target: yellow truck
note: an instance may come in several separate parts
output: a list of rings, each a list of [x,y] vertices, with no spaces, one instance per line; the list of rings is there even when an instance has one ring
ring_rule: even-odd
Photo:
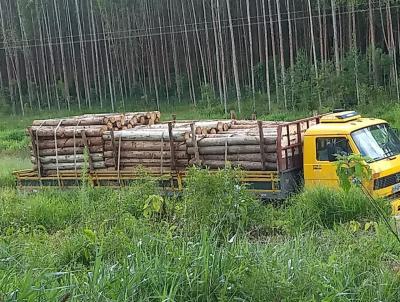
[[[353,111],[338,111],[329,114],[281,124],[277,128],[277,135],[276,146],[277,154],[276,171],[245,171],[242,181],[246,184],[249,190],[268,200],[283,200],[297,191],[303,185],[309,187],[321,185],[335,187],[339,186],[335,163],[337,154],[360,154],[366,158],[372,171],[372,179],[366,186],[371,196],[387,198],[391,202],[394,214],[400,214],[400,140],[395,132],[386,121],[374,118],[365,118]],[[34,170],[15,171],[18,186],[24,188],[35,189],[48,186],[71,187],[80,186],[81,176],[79,172],[64,172],[51,176],[41,176]],[[127,171],[95,171],[89,171],[87,176],[94,186],[102,186],[119,187],[126,186],[143,177],[139,172]],[[165,190],[175,192],[182,190],[186,174],[184,170],[152,175],[159,180],[160,187]],[[295,134],[294,138],[290,134],[293,129]]]

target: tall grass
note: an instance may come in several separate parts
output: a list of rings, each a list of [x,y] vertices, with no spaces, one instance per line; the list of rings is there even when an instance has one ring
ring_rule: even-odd
[[[0,293],[3,301],[129,301],[355,301],[399,301],[400,279],[396,272],[400,254],[400,248],[377,219],[374,229],[354,229],[349,221],[369,221],[375,218],[366,210],[359,215],[348,214],[347,210],[336,211],[335,219],[328,219],[330,209],[317,210],[304,200],[310,199],[319,206],[324,202],[361,204],[363,199],[355,193],[336,201],[339,195],[328,197],[328,190],[306,192],[288,205],[278,208],[263,205],[240,187],[237,181],[240,172],[230,170],[214,173],[204,170],[192,170],[183,195],[179,197],[162,197],[166,210],[160,215],[144,215],[144,206],[149,197],[160,195],[155,181],[149,179],[140,181],[125,190],[96,189],[88,187],[73,191],[48,190],[34,194],[19,193],[13,188],[0,188]],[[292,232],[292,219],[300,226],[308,226],[310,217],[319,222],[301,232]]]
[[[301,231],[313,229],[317,229],[322,227],[331,228],[337,224],[355,221],[374,221],[378,220],[380,216],[372,202],[389,216],[391,211],[389,201],[379,199],[374,201],[370,200],[361,190],[353,189],[348,193],[343,191],[325,187],[316,187],[307,190],[302,194],[296,196],[291,200],[289,200],[288,216],[290,223],[290,228],[295,231]]]

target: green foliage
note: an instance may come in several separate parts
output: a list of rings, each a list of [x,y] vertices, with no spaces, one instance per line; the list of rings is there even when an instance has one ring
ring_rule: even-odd
[[[5,301],[57,301],[67,297],[70,301],[125,301],[140,300],[207,301],[244,301],[281,300],[309,301],[322,299],[333,300],[344,293],[352,300],[367,301],[375,300],[398,301],[400,281],[396,272],[400,248],[386,229],[365,207],[363,196],[356,191],[345,197],[344,193],[330,190],[308,191],[294,199],[285,209],[263,205],[238,185],[240,171],[228,170],[215,172],[193,169],[190,173],[183,196],[161,197],[156,187],[157,181],[146,176],[126,189],[119,190],[86,188],[85,196],[79,191],[48,190],[34,194],[22,194],[11,188],[0,188],[0,291]],[[151,209],[150,216],[144,215],[144,209]]]
[[[145,202],[145,204],[143,208],[143,214],[146,218],[150,218],[152,216],[156,214],[161,215],[164,208],[164,198],[158,195],[150,195]]]
[[[362,183],[370,180],[372,176],[372,171],[368,164],[366,163],[366,159],[362,156],[358,154],[346,155],[348,156],[339,155],[337,156],[336,169],[336,173],[338,177],[341,188],[347,193],[353,186],[360,187]]]
[[[213,172],[206,170],[193,168],[189,173],[186,183],[186,188],[184,192],[184,215],[189,223],[190,230],[195,231],[204,228],[211,230],[226,240],[244,232],[249,224],[249,211],[252,205],[256,202],[239,183],[240,172],[231,169]]]
[[[338,224],[353,221],[376,221],[380,219],[379,213],[376,211],[375,207],[381,208],[382,212],[389,216],[390,214],[390,206],[385,200],[376,200],[376,205],[374,206],[365,194],[361,190],[354,188],[346,192],[328,188],[321,187],[307,190],[303,193],[292,198],[288,209],[289,227],[291,231],[300,232],[305,230],[316,229],[323,227],[331,228]]]

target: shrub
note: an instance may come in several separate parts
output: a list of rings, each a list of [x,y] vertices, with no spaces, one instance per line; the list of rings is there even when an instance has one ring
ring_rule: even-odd
[[[249,224],[249,210],[251,206],[258,202],[250,195],[246,191],[239,181],[240,177],[240,171],[229,169],[212,172],[208,170],[192,168],[188,174],[184,196],[184,212],[185,220],[188,225],[190,230],[198,230],[205,228],[213,231],[226,239],[245,231]]]

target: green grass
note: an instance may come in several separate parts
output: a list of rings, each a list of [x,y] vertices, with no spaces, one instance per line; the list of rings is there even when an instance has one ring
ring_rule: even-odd
[[[13,171],[27,169],[31,168],[31,163],[27,156],[21,155],[0,154],[0,187],[4,186],[11,187],[15,185],[15,180],[12,174]]]
[[[0,189],[0,294],[3,301],[59,301],[64,298],[70,301],[372,301],[399,301],[400,276],[398,270],[400,262],[400,245],[375,216],[367,211],[361,216],[346,217],[342,223],[338,220],[326,226],[317,224],[311,229],[295,232],[291,230],[291,211],[300,211],[331,200],[326,191],[304,193],[283,208],[276,208],[263,205],[237,185],[235,171],[224,171],[212,176],[206,171],[193,170],[183,196],[179,198],[164,198],[162,210],[153,212],[150,216],[144,215],[144,205],[148,197],[160,194],[151,179],[141,181],[127,190],[87,189],[71,191],[48,190],[34,194],[19,193],[11,188]],[[296,224],[305,226],[314,216],[297,217]],[[363,227],[355,228],[356,221],[361,225],[373,219],[375,224],[367,230]],[[349,207],[356,197],[350,196],[344,202]]]

